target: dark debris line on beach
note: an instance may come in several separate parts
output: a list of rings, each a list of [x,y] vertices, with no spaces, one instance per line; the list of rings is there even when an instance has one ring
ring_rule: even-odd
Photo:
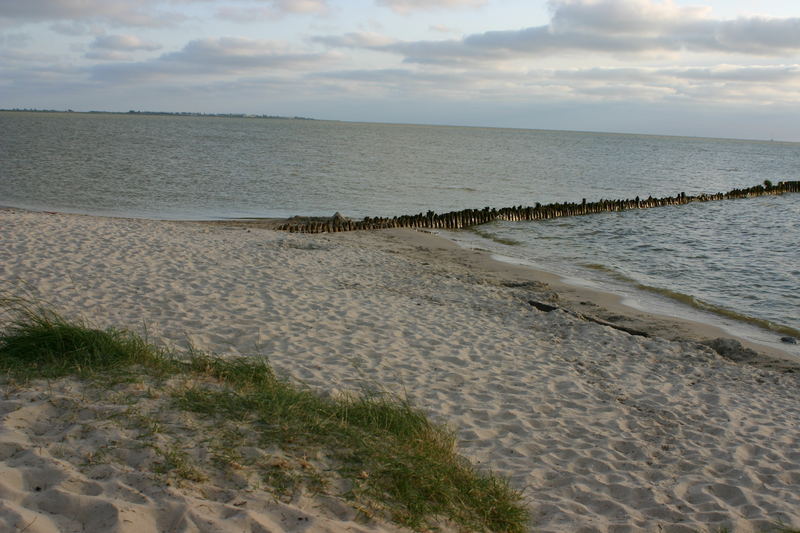
[[[468,209],[441,214],[429,210],[426,214],[408,215],[390,218],[384,217],[367,217],[358,221],[348,219],[338,214],[331,218],[295,217],[278,226],[278,229],[291,232],[314,233],[393,228],[459,229],[491,222],[496,220],[515,221],[548,219],[589,214],[687,204],[693,202],[703,202],[800,192],[800,181],[782,181],[775,185],[767,180],[764,184],[744,189],[734,189],[726,193],[706,194],[691,196],[681,193],[674,197],[654,198],[618,200],[603,200],[587,203],[585,199],[580,203],[557,203],[524,207],[520,206],[501,208]]]

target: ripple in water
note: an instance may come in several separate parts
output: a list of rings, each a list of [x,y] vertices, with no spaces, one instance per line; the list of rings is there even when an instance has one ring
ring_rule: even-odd
[[[520,222],[497,222],[482,227],[482,233],[496,243],[511,239],[518,244],[514,248],[496,249],[503,254],[520,258],[554,271],[582,279],[595,280],[604,285],[635,287],[704,311],[787,335],[800,337],[800,253],[797,222],[800,218],[800,204],[796,194],[778,197],[766,197],[577,217],[556,221]]]

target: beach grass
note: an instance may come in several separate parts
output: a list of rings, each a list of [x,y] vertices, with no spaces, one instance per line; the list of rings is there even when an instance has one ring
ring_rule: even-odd
[[[0,336],[0,357],[3,371],[22,376],[54,378],[70,374],[78,374],[123,368],[138,364],[154,367],[161,362],[166,362],[165,353],[129,331],[112,328],[102,330],[90,327],[82,321],[67,321],[57,313],[40,305],[19,298],[1,298],[0,307],[12,318]]]
[[[329,395],[278,378],[265,358],[221,357],[191,349],[182,353],[159,347],[126,329],[98,329],[83,321],[69,320],[42,306],[21,299],[5,298],[0,303],[5,312],[0,339],[0,373],[21,380],[74,376],[105,385],[116,380],[184,378],[170,390],[173,409],[202,415],[205,420],[217,420],[219,429],[211,459],[219,467],[241,464],[237,443],[243,439],[241,430],[231,429],[231,424],[243,424],[263,449],[281,449],[290,460],[262,465],[265,488],[281,495],[303,486],[319,492],[331,491],[330,477],[339,480],[337,493],[365,515],[389,519],[413,529],[426,530],[448,523],[465,530],[517,532],[528,530],[530,516],[520,492],[512,489],[504,478],[479,470],[457,453],[454,434],[444,426],[435,423],[406,400],[389,394],[373,392]],[[154,474],[171,474],[196,482],[204,481],[203,466],[195,464],[178,448],[152,446],[161,457]],[[137,413],[135,422],[151,433],[160,430],[160,424]],[[305,459],[324,457],[324,469]]]

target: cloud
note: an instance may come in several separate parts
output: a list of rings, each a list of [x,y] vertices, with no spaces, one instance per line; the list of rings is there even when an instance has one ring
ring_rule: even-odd
[[[415,11],[438,9],[463,8],[470,8],[481,7],[487,4],[487,0],[377,0],[376,4],[390,8],[397,13],[405,15]]]
[[[91,25],[77,21],[71,21],[67,22],[57,22],[51,25],[50,29],[55,32],[64,35],[75,36],[96,35],[100,35],[103,33],[103,29],[95,25]]]
[[[354,99],[364,99],[383,100],[390,99],[394,102],[411,98],[431,99],[435,101],[473,101],[487,96],[480,93],[486,89],[485,80],[470,73],[461,73],[434,71],[420,71],[416,69],[398,68],[386,68],[382,69],[361,69],[330,71],[309,74],[307,78],[312,81],[315,86],[323,88],[323,94],[335,94]]]
[[[96,65],[91,70],[92,79],[108,82],[140,82],[156,80],[177,81],[190,77],[204,77],[211,78],[221,75],[230,75],[255,74],[278,70],[293,70],[317,67],[336,59],[337,55],[329,53],[300,53],[292,51],[284,44],[272,41],[227,37],[229,38],[208,38],[191,41],[181,50],[164,54],[154,59],[143,62]]]
[[[717,27],[716,43],[720,50],[731,51],[742,51],[746,53],[765,55],[782,52],[796,52],[800,47],[800,18],[772,19],[757,17],[739,19],[722,23]]]
[[[227,38],[209,38],[191,41],[180,51],[162,56],[161,61],[197,65],[207,65],[227,69],[273,67],[290,68],[299,64],[318,63],[324,56],[316,53],[304,54],[290,52],[285,44],[273,41],[229,37]]]
[[[217,11],[217,17],[223,19],[241,23],[249,23],[255,20],[274,19],[293,14],[323,14],[329,12],[328,0],[271,0],[266,2],[262,1],[242,7],[226,4],[221,6]]]
[[[704,102],[708,104],[734,103],[763,106],[772,105],[797,105],[800,101],[800,65],[756,66],[721,65],[713,67],[661,67],[573,68],[569,69],[543,68],[520,71],[433,69],[422,70],[414,68],[338,70],[310,75],[316,82],[353,96],[432,99],[453,101],[522,103],[534,100],[554,104],[561,102],[644,102],[665,104],[671,102]]]
[[[107,61],[129,61],[133,59],[132,52],[141,51],[154,51],[160,49],[162,46],[156,43],[143,41],[138,37],[130,35],[103,35],[98,37],[89,45],[90,49],[84,57],[88,59]]]
[[[273,0],[272,5],[278,10],[284,13],[321,13],[328,10],[327,0]]]
[[[4,72],[0,79],[0,100],[5,101],[14,94],[19,95],[19,100],[23,102],[30,98],[31,94],[43,90],[55,93],[69,94],[72,89],[77,86],[86,86],[85,73],[73,65],[60,63],[59,56],[20,49],[0,49],[0,72]]]
[[[0,23],[56,21],[52,28],[57,32],[70,35],[82,35],[89,32],[85,23],[90,21],[111,24],[116,26],[151,27],[173,26],[188,19],[188,15],[176,11],[180,6],[203,5],[217,6],[217,18],[243,22],[277,18],[291,14],[323,14],[329,11],[328,0],[138,0],[134,2],[129,0],[1,0],[0,4]]]
[[[138,50],[153,51],[160,49],[161,45],[155,43],[143,41],[138,37],[130,35],[106,35],[102,36],[98,36],[90,45],[91,48],[98,49],[104,49],[122,51],[136,51]]]
[[[393,39],[377,33],[369,32],[353,32],[339,36],[321,36],[313,37],[312,41],[331,47],[350,48],[378,49],[382,49],[398,42]]]
[[[248,8],[229,6],[225,6],[218,9],[215,16],[220,19],[227,20],[238,23],[250,23],[257,20],[272,19],[281,16],[280,12],[270,7],[248,7]]]
[[[174,13],[161,12],[154,8],[160,3],[156,0],[139,0],[135,2],[124,0],[25,0],[23,1],[6,1],[0,2],[0,19],[8,19],[25,22],[50,21],[86,21],[91,20],[106,21],[117,25],[136,26],[149,26],[153,27],[169,25],[183,19],[183,17]]]
[[[800,83],[800,65],[745,66],[733,65],[720,65],[713,67],[704,67],[682,68],[663,69],[659,71],[662,75],[693,81],[716,81],[760,84],[775,83]]]
[[[712,67],[621,68],[599,68],[554,70],[537,73],[542,78],[561,83],[570,88],[572,95],[601,96],[607,100],[614,97],[632,100],[673,100],[677,99],[714,104],[726,102],[747,102],[754,105],[797,104],[800,100],[800,65],[749,66],[733,65],[721,65]]]
[[[451,87],[465,89],[469,86],[480,81],[469,75],[456,73],[428,72],[421,72],[409,69],[398,68],[394,69],[364,69],[320,72],[309,76],[315,79],[321,79],[373,84],[404,91],[413,86],[427,86],[431,88]]]
[[[669,0],[658,3],[648,0],[549,0],[548,5],[552,14],[550,29],[558,33],[577,32],[601,33],[605,35],[656,34],[668,33],[681,26],[695,22],[708,20],[711,14],[711,8],[704,6],[678,6]]]
[[[455,28],[440,24],[429,26],[429,30],[441,33],[461,33],[461,30]]]
[[[21,48],[26,46],[33,41],[33,37],[29,34],[25,33],[14,33],[4,34],[0,33],[0,46],[4,46],[10,48]]]
[[[754,17],[725,20],[713,19],[709,8],[679,6],[668,0],[661,2],[650,0],[550,0],[551,20],[549,24],[516,30],[490,31],[450,40],[381,43],[363,42],[361,47],[401,55],[407,63],[458,65],[477,62],[491,62],[581,53],[604,53],[621,57],[687,53],[716,53],[776,56],[800,51],[800,18],[764,18]],[[351,39],[342,38],[339,46],[356,46]],[[327,37],[323,42],[336,47],[335,38]]]
[[[648,0],[553,0],[549,3],[553,14],[548,30],[567,39],[577,34],[596,36],[606,42],[610,42],[632,38],[645,45],[647,49],[686,50],[696,52],[721,52],[760,55],[771,55],[800,50],[800,18],[787,18],[743,17],[733,20],[717,20],[711,18],[711,9],[707,7],[680,7],[669,1],[658,3]]]
[[[131,61],[134,59],[132,55],[123,52],[111,50],[91,50],[84,54],[85,58],[93,60],[106,61]]]

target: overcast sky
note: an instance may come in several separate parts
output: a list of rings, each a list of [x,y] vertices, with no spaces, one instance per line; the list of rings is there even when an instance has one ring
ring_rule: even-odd
[[[800,3],[793,0],[75,0],[0,0],[0,108],[45,108],[112,111],[145,110],[253,113],[357,121],[398,122],[689,135],[800,141]]]

